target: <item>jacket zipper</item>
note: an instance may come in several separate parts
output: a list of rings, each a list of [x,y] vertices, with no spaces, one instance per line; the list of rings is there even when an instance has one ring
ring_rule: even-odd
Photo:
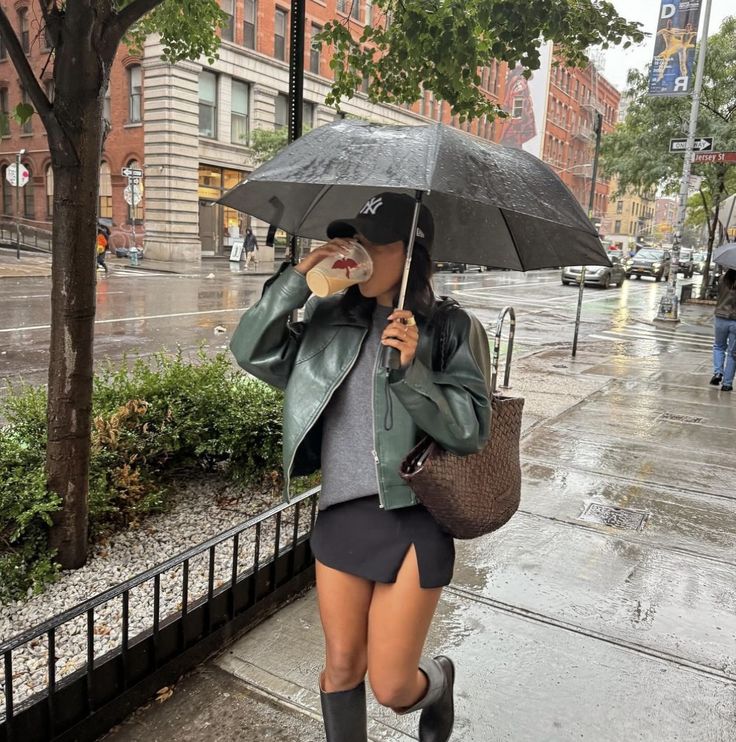
[[[371,391],[372,389],[371,401],[372,415],[373,455],[377,481],[379,502],[380,508],[384,509],[385,506],[382,489],[382,479],[380,475],[380,463],[377,451],[377,440],[375,418],[376,414],[375,399],[375,392],[377,380],[378,364],[381,354],[381,346],[379,346],[374,365]]]
[[[352,369],[357,359],[364,340],[368,333],[367,328],[363,334],[357,350],[349,365],[348,365],[343,373],[329,389],[324,401],[320,407],[304,429],[304,432],[297,441],[292,453],[288,467],[285,473],[287,499],[290,493],[290,485],[291,473],[296,453],[299,447],[308,433],[324,410],[336,388],[340,385],[347,375]]]

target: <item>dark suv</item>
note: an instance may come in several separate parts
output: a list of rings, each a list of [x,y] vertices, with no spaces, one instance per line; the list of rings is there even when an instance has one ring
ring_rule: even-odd
[[[688,248],[681,248],[679,255],[678,268],[678,272],[683,273],[685,278],[692,278],[695,270],[695,266],[693,254],[693,250]]]
[[[650,248],[643,248],[631,258],[627,260],[625,265],[626,273],[626,278],[646,276],[654,277],[656,281],[669,278],[671,261],[671,256],[669,252],[663,250]]]

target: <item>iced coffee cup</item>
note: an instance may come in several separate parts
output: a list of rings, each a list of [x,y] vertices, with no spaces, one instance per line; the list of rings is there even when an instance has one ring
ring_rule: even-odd
[[[309,288],[316,296],[325,297],[343,290],[352,285],[366,281],[371,277],[373,270],[371,258],[363,247],[357,242],[353,241],[341,253],[327,257],[306,273],[306,280]]]

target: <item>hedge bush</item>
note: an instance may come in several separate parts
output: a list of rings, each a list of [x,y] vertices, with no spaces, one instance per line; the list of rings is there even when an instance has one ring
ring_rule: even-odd
[[[201,351],[192,363],[180,353],[172,356],[161,353],[148,360],[104,366],[97,374],[94,386],[89,495],[91,539],[104,530],[119,529],[139,521],[148,514],[165,510],[171,502],[174,481],[188,470],[216,471],[246,486],[281,487],[282,393],[233,369],[225,353],[210,358]],[[44,471],[46,440],[46,389],[30,387],[11,387],[9,395],[0,406],[0,419],[6,421],[0,432],[0,602],[21,597],[30,590],[38,591],[59,572],[47,543],[51,518],[60,505],[60,497],[46,491]]]

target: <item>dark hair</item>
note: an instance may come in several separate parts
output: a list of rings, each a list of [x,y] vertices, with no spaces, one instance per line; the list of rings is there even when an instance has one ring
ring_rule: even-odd
[[[723,276],[724,283],[730,291],[736,287],[736,270],[732,269],[728,269]]]
[[[408,279],[405,300],[405,308],[422,317],[428,319],[432,316],[436,299],[432,285],[433,262],[427,249],[423,245],[415,244],[412,255],[412,261]],[[343,296],[341,303],[342,308],[351,316],[355,318],[366,318],[372,315],[376,302],[375,298],[366,298],[361,293],[358,285],[350,286]],[[394,298],[394,303],[398,302],[398,292]]]

